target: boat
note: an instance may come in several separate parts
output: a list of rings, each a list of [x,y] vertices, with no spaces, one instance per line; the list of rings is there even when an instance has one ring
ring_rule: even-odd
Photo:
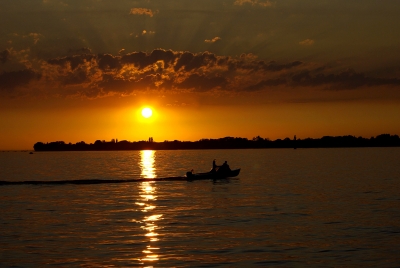
[[[241,168],[233,170],[228,170],[224,172],[220,172],[211,170],[211,171],[203,173],[194,173],[191,171],[187,172],[186,175],[187,179],[190,180],[198,180],[217,179],[221,179],[235,177],[239,175]]]

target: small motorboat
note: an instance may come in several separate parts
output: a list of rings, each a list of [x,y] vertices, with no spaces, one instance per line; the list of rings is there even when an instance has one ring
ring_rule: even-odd
[[[216,179],[222,179],[226,178],[235,177],[239,175],[241,169],[239,168],[240,169],[231,170],[227,170],[223,172],[219,172],[214,170],[209,171],[211,172],[201,173],[193,173],[193,171],[190,171],[186,173],[186,176],[188,180],[197,180]]]

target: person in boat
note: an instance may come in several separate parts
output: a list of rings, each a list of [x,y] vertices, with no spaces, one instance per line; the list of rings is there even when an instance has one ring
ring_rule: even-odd
[[[223,164],[223,165],[220,166],[218,170],[218,173],[223,173],[231,171],[231,170],[228,164],[227,165],[227,161],[226,160]]]
[[[216,172],[218,170],[219,166],[216,165],[216,159],[214,159],[213,162],[213,164],[211,172]]]

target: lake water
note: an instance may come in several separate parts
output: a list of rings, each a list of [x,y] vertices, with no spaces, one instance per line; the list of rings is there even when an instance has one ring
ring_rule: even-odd
[[[190,169],[200,172],[209,171],[214,157],[220,165],[226,159],[232,169],[241,167],[241,174],[235,179],[214,181],[165,181],[77,185],[73,184],[9,185],[0,186],[0,267],[39,267],[48,266],[73,267],[309,267],[400,267],[400,148],[342,148],[338,149],[296,149],[151,151],[85,152],[46,152],[30,154],[26,152],[0,152],[0,181],[49,181],[102,179],[106,180],[182,176]]]

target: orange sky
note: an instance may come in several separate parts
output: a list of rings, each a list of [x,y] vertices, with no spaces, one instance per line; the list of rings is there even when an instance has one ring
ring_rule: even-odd
[[[58,109],[58,103],[47,107],[42,101],[16,109],[8,109],[0,115],[2,123],[0,148],[4,150],[25,149],[31,149],[34,143],[38,141],[48,142],[61,140],[74,143],[81,141],[92,143],[96,140],[109,140],[113,139],[134,141],[147,139],[152,136],[155,141],[174,140],[198,140],[204,138],[218,138],[227,136],[252,138],[259,135],[265,138],[276,139],[297,136],[298,138],[319,137],[326,135],[353,135],[367,137],[375,136],[381,133],[400,133],[398,128],[399,112],[399,104],[395,102],[385,101],[381,103],[366,101],[333,102],[329,103],[277,103],[263,104],[259,103],[227,104],[222,105],[208,104],[198,104],[183,106],[166,105],[161,102],[147,102],[154,112],[153,116],[148,119],[143,118],[139,113],[144,104],[135,102],[134,97],[128,97],[129,101],[122,104],[120,99],[106,98],[98,100],[85,101],[85,105],[76,104],[76,99]]]
[[[75,2],[22,0],[20,4],[10,1],[0,2],[0,24],[7,25],[0,30],[0,150],[32,149],[34,143],[56,141],[93,143],[96,139],[145,140],[152,136],[155,141],[174,140],[193,140],[230,136],[251,138],[257,136],[273,139],[296,136],[300,138],[344,135],[370,137],[385,133],[400,134],[400,37],[397,33],[399,23],[400,3],[393,1],[360,3],[345,1],[304,1],[284,0],[280,1],[250,0],[192,1],[189,7],[186,1],[139,0],[134,2],[122,1],[118,3],[84,0]],[[154,109],[154,116],[146,120],[137,115],[144,105]]]

